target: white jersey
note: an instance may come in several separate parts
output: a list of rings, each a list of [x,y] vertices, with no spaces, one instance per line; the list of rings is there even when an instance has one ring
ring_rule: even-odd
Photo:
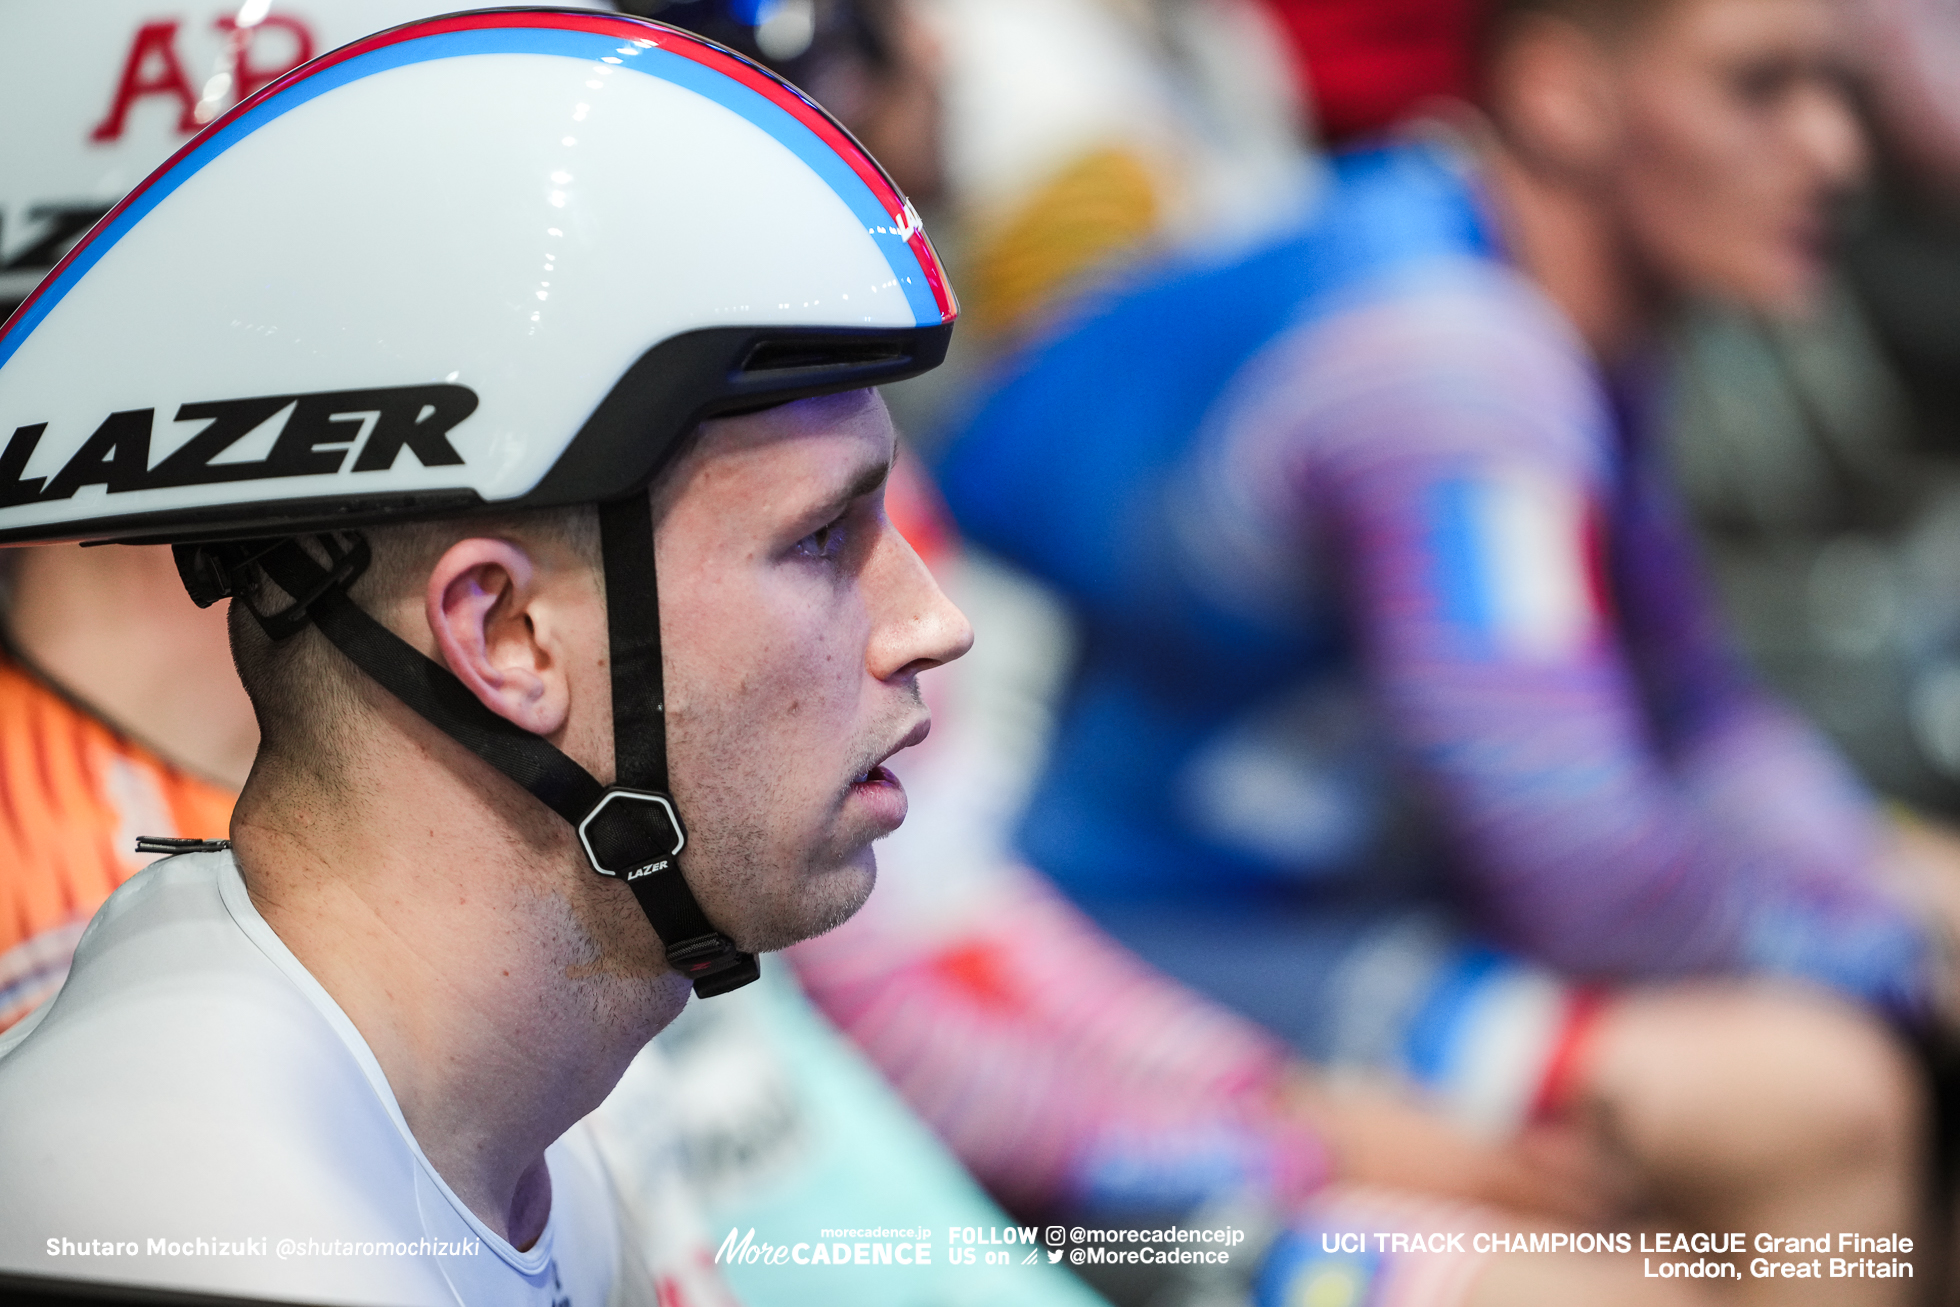
[[[532,1247],[521,1252],[486,1227],[453,1193],[421,1151],[374,1056],[353,1023],[257,913],[229,852],[169,858],[136,875],[106,902],[80,940],[70,978],[57,996],[0,1040],[0,1270],[324,1302],[603,1307],[614,1288],[621,1248],[612,1189],[582,1126],[546,1150],[553,1194],[547,1227]]]

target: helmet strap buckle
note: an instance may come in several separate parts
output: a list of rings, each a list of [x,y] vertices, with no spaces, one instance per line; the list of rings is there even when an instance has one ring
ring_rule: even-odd
[[[235,593],[270,639],[279,643],[302,631],[312,620],[311,607],[330,591],[342,591],[367,570],[372,558],[366,538],[357,532],[339,534],[320,534],[309,537],[328,557],[324,568],[297,538],[289,538],[241,557],[226,569],[232,578],[238,577],[252,564],[267,560],[285,564],[271,571],[273,581],[292,596],[294,603],[276,613],[263,612],[254,602],[249,589]],[[287,582],[300,575],[307,578],[297,591],[289,588]]]

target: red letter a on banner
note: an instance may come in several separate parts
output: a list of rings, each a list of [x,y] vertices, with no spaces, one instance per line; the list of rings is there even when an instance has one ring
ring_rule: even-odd
[[[93,129],[90,139],[99,142],[118,139],[123,134],[126,115],[131,104],[138,99],[157,94],[175,95],[180,103],[179,132],[193,132],[198,125],[194,116],[196,97],[185,76],[174,49],[177,22],[157,22],[143,25],[136,35],[123,69],[112,108],[104,120]],[[145,65],[153,62],[153,56],[161,61],[161,67],[146,76]]]

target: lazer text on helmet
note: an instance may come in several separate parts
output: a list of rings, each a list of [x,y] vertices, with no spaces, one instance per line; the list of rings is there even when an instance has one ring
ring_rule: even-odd
[[[156,408],[111,412],[53,476],[23,476],[48,426],[47,422],[17,427],[0,453],[0,506],[69,498],[84,486],[103,485],[110,494],[168,487],[295,476],[390,470],[405,447],[424,467],[464,464],[447,434],[476,410],[479,397],[466,386],[443,383],[184,403],[176,409],[175,422],[204,421],[208,424],[152,466],[151,457]],[[263,458],[216,460],[283,412],[286,417]]]

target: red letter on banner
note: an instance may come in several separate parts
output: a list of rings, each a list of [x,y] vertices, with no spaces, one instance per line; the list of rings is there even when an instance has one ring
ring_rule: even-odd
[[[143,25],[137,33],[123,68],[113,105],[105,119],[92,130],[90,139],[97,142],[116,140],[122,135],[129,106],[138,99],[157,94],[175,95],[181,107],[177,130],[187,133],[195,130],[198,125],[194,116],[196,96],[188,82],[174,49],[176,22],[157,22]],[[145,65],[160,59],[160,67],[146,76]]]

